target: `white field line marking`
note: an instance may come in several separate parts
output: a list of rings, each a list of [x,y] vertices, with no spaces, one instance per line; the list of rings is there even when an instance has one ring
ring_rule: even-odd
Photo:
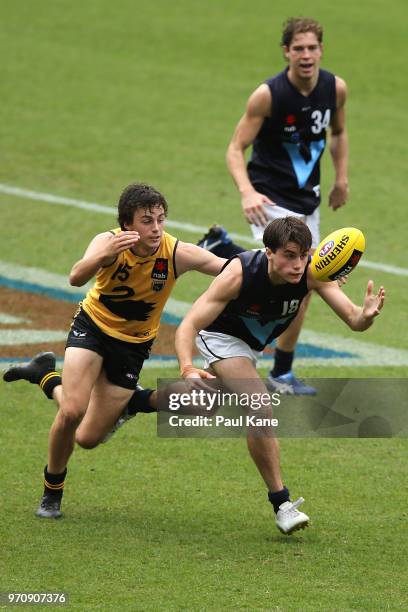
[[[385,366],[393,364],[404,366],[408,366],[408,350],[392,348],[355,339],[350,337],[346,338],[340,336],[303,329],[301,332],[299,340],[300,342],[346,352],[358,355],[358,358],[320,359],[322,366],[334,364],[341,361],[343,366],[349,366],[361,364],[368,365]],[[296,362],[307,364],[307,359],[296,358]],[[316,362],[319,358],[314,359]]]
[[[374,366],[375,367],[379,365],[375,359],[374,353],[371,359],[367,361],[356,358],[346,360],[342,358],[336,359],[316,358],[296,358],[296,364],[300,367],[308,367],[313,366],[322,368],[321,378],[324,377],[324,370],[328,367],[355,367],[359,369],[366,367]],[[145,361],[143,365],[143,369],[153,369],[151,370],[170,368],[180,368],[176,358],[172,359],[162,359],[159,357],[151,356],[150,359]],[[262,359],[259,363],[259,368],[271,368],[275,365],[273,358]],[[395,366],[402,367],[408,365],[408,358],[405,362],[391,363],[383,364],[389,366]],[[203,361],[199,358],[195,358],[192,363],[198,367],[203,367]],[[5,370],[10,366],[6,361],[0,364],[0,372]],[[55,368],[61,370],[63,365],[63,360],[57,360]],[[18,363],[28,363],[28,359],[23,359]]]
[[[92,284],[88,283],[82,287],[74,287],[69,284],[67,276],[49,272],[39,268],[24,266],[0,260],[0,276],[13,280],[61,290],[75,294],[85,294]],[[166,307],[166,311],[174,315],[182,317],[186,314],[191,306],[190,303],[177,300],[170,298],[167,302]],[[5,323],[14,321],[2,321]]]
[[[18,281],[61,290],[71,293],[81,293],[85,294],[87,290],[91,285],[89,284],[79,288],[71,286],[68,281],[68,272],[66,276],[50,272],[39,268],[24,266],[0,260],[0,276],[7,278],[11,281]]]
[[[116,217],[117,212],[115,207],[104,206],[100,204],[39,192],[24,189],[0,183],[0,193],[6,194],[19,197],[51,204],[68,206],[99,213]],[[359,262],[359,266],[381,271],[399,276],[408,276],[408,269],[382,263],[372,262],[363,259]],[[184,230],[195,234],[200,235],[208,231],[208,226],[203,226],[171,220],[166,220],[166,227]],[[232,232],[229,234],[233,239],[246,245],[253,247],[259,246],[259,242],[245,235]]]
[[[323,367],[332,366],[377,366],[382,365],[408,366],[408,350],[387,347],[358,340],[350,337],[346,338],[340,336],[303,329],[300,338],[300,342],[311,344],[316,346],[356,354],[353,358],[338,358],[328,359],[323,357],[299,358],[295,361],[300,365],[314,365]],[[0,275],[15,280],[26,281],[30,278],[35,284],[45,287],[52,287],[67,291],[71,289],[77,292],[85,292],[85,288],[76,288],[70,287],[67,277],[42,270],[38,268],[32,268],[0,261]],[[184,316],[190,307],[190,303],[170,298],[166,305],[165,312],[180,317]],[[153,358],[145,362],[144,367],[172,367],[177,365],[177,360],[162,360]],[[44,333],[35,342],[55,341],[64,340],[67,332],[53,332],[49,331],[45,332],[49,334],[56,333],[55,339],[45,338]],[[265,365],[273,362],[267,358],[260,363]],[[15,338],[16,329],[2,331],[13,333]],[[32,330],[20,330],[28,333]],[[3,344],[1,335],[0,344]],[[29,343],[25,339],[23,343]]]
[[[56,342],[65,341],[67,336],[68,330],[43,330],[21,329],[7,329],[5,330],[0,330],[0,346],[11,346],[31,344],[38,344],[48,342]]]
[[[32,322],[28,319],[20,317],[16,317],[16,316],[1,312],[0,313],[0,324],[14,324],[25,323],[29,323]]]
[[[0,184],[0,193],[4,193],[10,195],[50,204],[68,206],[84,210],[108,215],[114,218],[117,216],[117,208],[70,198],[63,197],[45,193],[22,189],[4,184]],[[171,228],[180,229],[193,233],[202,234],[208,231],[208,226],[200,226],[188,223],[170,220],[166,220],[166,226]],[[230,235],[235,239],[251,245],[257,245],[255,241],[247,236],[242,236],[238,234],[231,233]]]

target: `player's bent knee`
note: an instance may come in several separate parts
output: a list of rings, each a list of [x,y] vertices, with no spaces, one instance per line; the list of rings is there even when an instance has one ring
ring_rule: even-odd
[[[78,405],[74,403],[63,402],[60,407],[59,416],[64,422],[67,426],[78,426],[82,420],[85,413],[84,409]]]
[[[60,419],[66,427],[77,427],[80,423],[82,419],[82,415],[81,415],[77,413],[67,412],[66,413],[65,411],[60,413],[59,417]]]
[[[75,439],[76,443],[82,448],[88,450],[90,450],[96,447],[100,444],[100,439],[93,436],[88,435],[84,434],[79,431],[77,431]]]
[[[88,421],[88,423],[83,422],[77,429],[75,433],[75,441],[81,448],[86,449],[92,449],[96,447],[105,439],[106,433],[101,433],[98,427],[95,427],[95,424],[90,425]]]
[[[96,442],[92,440],[85,439],[79,438],[80,439],[76,439],[77,444],[83,449],[87,450],[91,450],[95,448],[99,445],[99,441]]]

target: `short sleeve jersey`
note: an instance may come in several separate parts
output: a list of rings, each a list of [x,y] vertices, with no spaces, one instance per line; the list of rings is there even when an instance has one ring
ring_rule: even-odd
[[[111,265],[100,269],[97,274],[95,284],[88,292],[82,304],[84,310],[105,334],[127,342],[140,343],[154,339],[157,334],[163,309],[176,280],[175,257],[178,240],[164,231],[160,246],[152,256],[140,257],[129,250],[123,251]],[[111,233],[117,233],[121,231],[118,227]]]
[[[288,80],[287,69],[265,81],[271,91],[272,99],[272,111],[270,117],[266,117],[253,144],[252,154],[248,166],[248,174],[255,189],[271,198],[276,204],[299,214],[312,214],[320,202],[320,161],[326,145],[326,131],[336,110],[336,90],[335,75],[320,68],[317,84],[308,96],[305,96]]]
[[[230,301],[221,313],[206,329],[207,331],[224,333],[241,339],[254,349],[260,351],[287,328],[298,312],[301,302],[308,293],[307,276],[308,263],[300,281],[296,284],[288,283],[280,285],[272,285],[268,273],[268,260],[263,250],[242,252],[236,257],[240,259],[243,271],[243,280],[239,296],[234,300]],[[231,258],[226,265],[227,265],[235,258]]]

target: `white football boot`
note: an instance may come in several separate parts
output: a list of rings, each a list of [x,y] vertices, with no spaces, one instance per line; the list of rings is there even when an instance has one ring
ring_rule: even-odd
[[[296,531],[307,527],[309,523],[309,517],[304,513],[296,509],[304,502],[304,498],[300,497],[297,501],[293,502],[288,501],[281,504],[276,515],[276,526],[284,535],[289,535]]]

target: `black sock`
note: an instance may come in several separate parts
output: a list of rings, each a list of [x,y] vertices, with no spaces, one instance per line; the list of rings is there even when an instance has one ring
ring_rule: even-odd
[[[151,407],[149,401],[150,395],[153,393],[154,389],[145,388],[147,389],[136,389],[134,393],[130,399],[127,405],[127,410],[129,415],[133,415],[139,412],[147,413],[156,412],[158,411],[155,408]]]
[[[269,500],[272,504],[274,508],[275,513],[277,513],[279,509],[280,505],[287,501],[290,501],[290,496],[289,491],[285,486],[282,490],[275,492],[268,492],[268,498]]]
[[[48,472],[48,465],[46,465],[44,469],[44,495],[50,495],[57,498],[61,498],[62,496],[65,482],[65,478],[67,473],[67,468],[60,474],[52,474]]]
[[[294,352],[287,352],[277,348],[275,350],[275,356],[274,367],[270,374],[275,377],[288,373],[291,369],[294,357]]]
[[[220,244],[215,247],[210,251],[219,257],[229,259],[234,256],[246,250],[248,250],[238,245],[231,241],[230,243],[226,244]]]
[[[53,398],[53,391],[55,387],[61,385],[62,383],[61,377],[59,373],[55,371],[51,371],[53,372],[49,372],[43,376],[39,383],[40,387],[48,398],[52,400]]]

